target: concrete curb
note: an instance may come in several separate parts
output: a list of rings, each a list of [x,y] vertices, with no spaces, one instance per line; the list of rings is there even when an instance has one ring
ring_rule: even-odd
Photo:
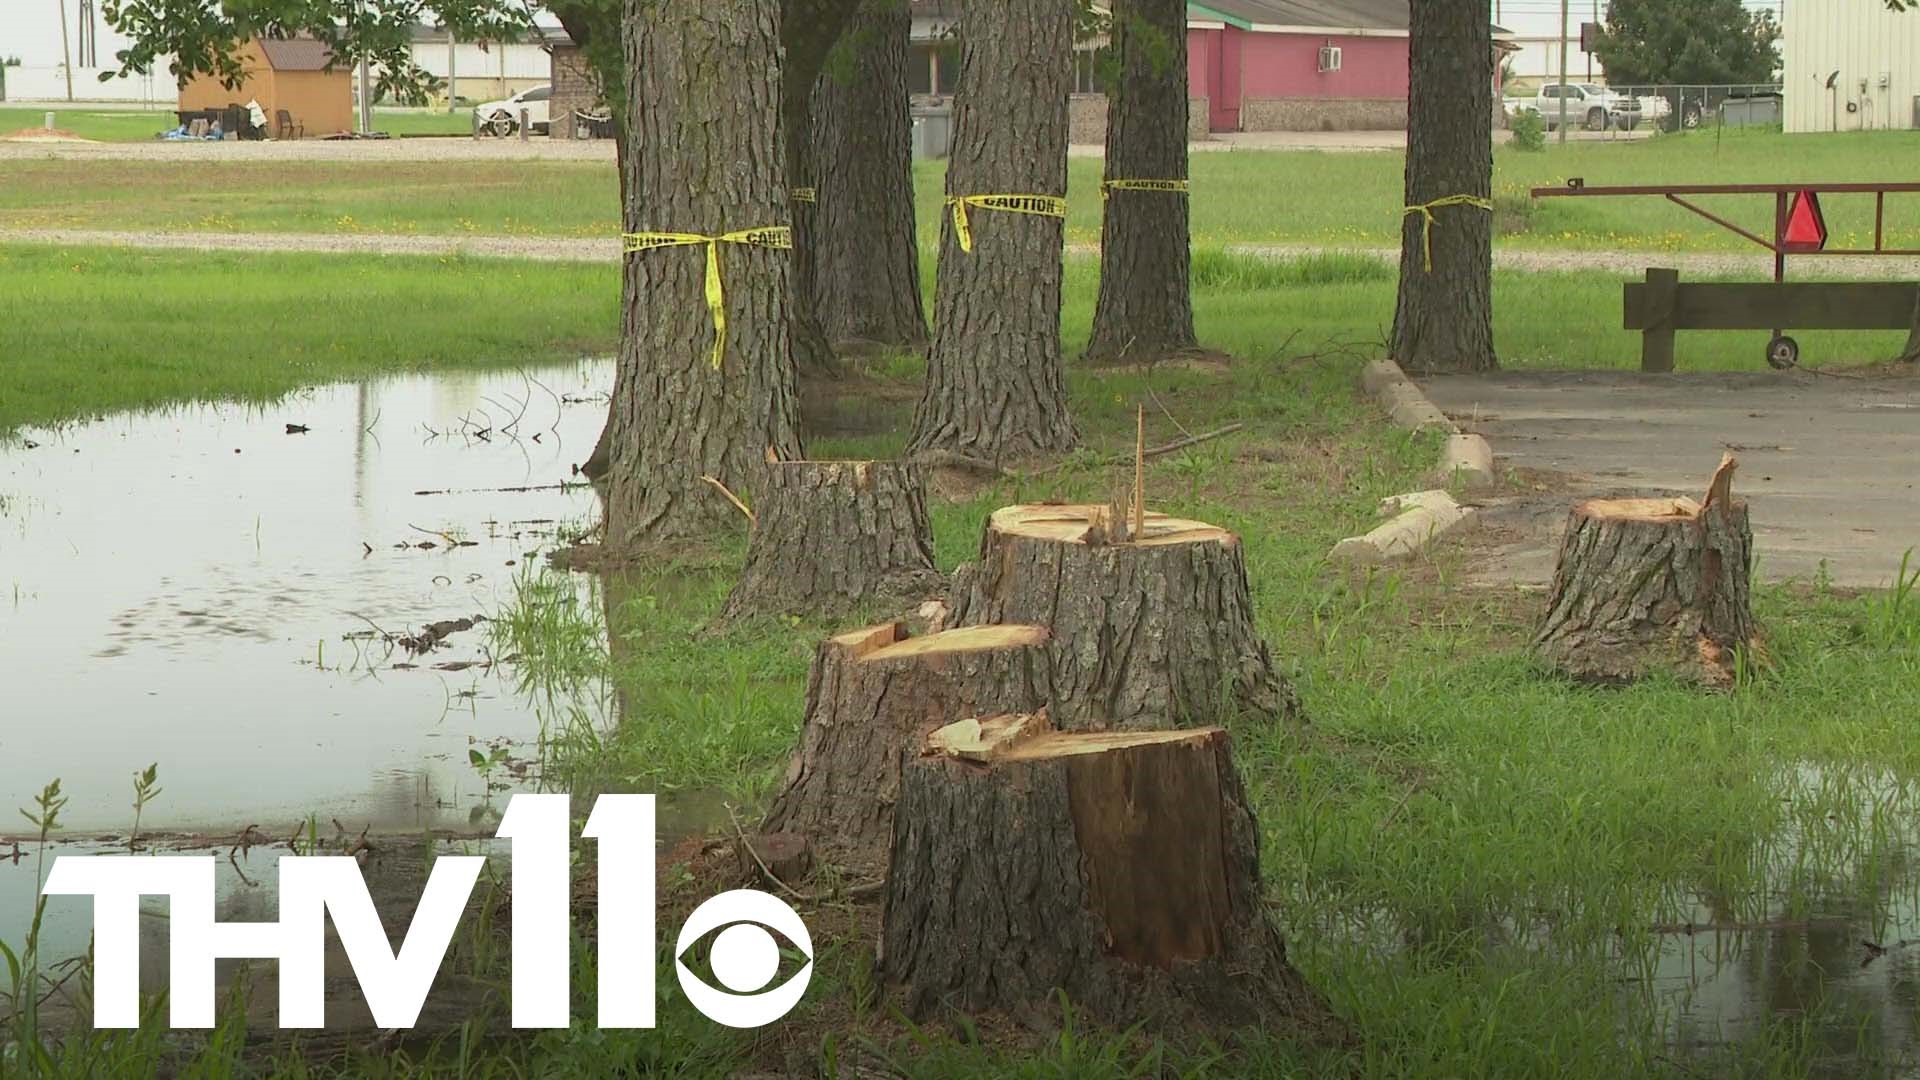
[[[1448,434],[1438,471],[1448,483],[1456,482],[1470,489],[1488,488],[1494,481],[1492,450],[1486,440],[1478,434],[1464,433],[1406,376],[1395,360],[1384,358],[1369,363],[1362,371],[1362,385],[1387,411],[1395,423],[1415,430],[1438,429]]]
[[[1437,489],[1388,498],[1382,502],[1382,512],[1396,514],[1393,518],[1363,536],[1346,538],[1338,542],[1329,553],[1329,560],[1356,565],[1377,565],[1410,557],[1447,533],[1472,525],[1478,516],[1475,510],[1458,504],[1448,492]]]

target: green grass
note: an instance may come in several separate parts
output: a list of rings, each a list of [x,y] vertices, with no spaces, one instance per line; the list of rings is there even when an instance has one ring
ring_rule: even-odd
[[[0,245],[0,279],[8,283],[0,308],[0,433],[22,424],[45,424],[100,412],[207,398],[270,400],[302,386],[390,372],[551,362],[557,357],[611,353],[618,341],[618,279],[612,268],[449,258],[346,258],[293,255],[234,255]]]
[[[0,107],[0,136],[22,129],[43,127],[46,111],[55,112],[57,127],[88,139],[106,142],[139,142],[152,140],[157,133],[177,127],[178,119],[170,109],[139,110],[90,107],[85,104],[51,103],[32,107]],[[389,108],[375,108],[375,129],[398,136],[415,135],[467,135],[471,133],[470,107],[450,115],[443,111]]]
[[[1341,574],[1323,561],[1332,541],[1370,526],[1378,498],[1420,486],[1436,443],[1387,426],[1356,390],[1357,371],[1392,313],[1392,268],[1342,255],[1273,262],[1200,250],[1195,256],[1196,314],[1203,342],[1240,357],[1229,369],[1074,374],[1073,411],[1093,449],[1130,447],[1135,403],[1156,400],[1192,431],[1241,421],[1244,432],[1153,463],[1148,477],[1155,507],[1227,525],[1242,535],[1260,628],[1311,717],[1306,728],[1237,727],[1234,752],[1262,821],[1264,872],[1293,960],[1360,1034],[1360,1049],[1341,1061],[1260,1032],[1227,1050],[1183,1037],[1070,1028],[1040,1034],[901,1024],[879,1003],[863,938],[844,929],[818,934],[819,973],[800,1012],[761,1040],[743,1040],[693,1017],[669,990],[658,1032],[555,1032],[486,1040],[486,1021],[385,1057],[313,1064],[265,1042],[239,1054],[236,1032],[159,1049],[150,1030],[63,1041],[43,1075],[76,1076],[176,1053],[186,1075],[603,1076],[622,1070],[709,1075],[880,1061],[913,1076],[1348,1075],[1378,1077],[1886,1075],[1914,1063],[1889,1057],[1879,1024],[1843,994],[1807,995],[1813,965],[1847,969],[1857,953],[1807,955],[1793,931],[1755,937],[1759,976],[1781,1000],[1773,1019],[1692,1051],[1668,1045],[1654,1007],[1653,958],[1701,897],[1726,922],[1841,910],[1880,913],[1912,896],[1920,749],[1908,729],[1920,706],[1920,611],[1909,567],[1898,590],[1861,596],[1767,588],[1756,599],[1774,663],[1722,696],[1658,681],[1620,690],[1581,689],[1543,672],[1525,650],[1537,594],[1456,588],[1458,553],[1392,571]],[[188,254],[0,247],[12,316],[0,323],[0,428],[188,397],[268,397],[299,384],[386,370],[526,362],[610,346],[615,326],[615,270],[488,261]],[[812,642],[845,622],[775,620],[708,634],[743,548],[735,536],[703,554],[590,588],[532,569],[493,628],[498,653],[520,653],[522,689],[547,703],[550,778],[576,791],[720,789],[752,806],[776,784],[794,742]],[[1633,365],[1636,340],[1616,327],[1617,284],[1602,275],[1498,275],[1497,334],[1507,364]],[[930,508],[941,569],[971,556],[989,510],[1013,501],[1104,496],[1117,476],[1085,456],[1046,480],[1004,484]],[[892,453],[906,432],[918,364],[906,360],[851,392],[865,432],[812,442],[815,455]],[[1682,366],[1756,366],[1751,335],[1685,335]],[[1070,352],[1086,340],[1097,265],[1069,259],[1063,329]],[[605,728],[591,702],[605,696],[625,720]],[[590,950],[580,948],[575,985],[591,988]],[[1172,429],[1150,404],[1155,436]]]
[[[372,165],[352,162],[119,162],[110,170],[82,160],[9,161],[11,183],[0,189],[0,225],[182,230],[609,236],[618,228],[617,185],[612,163],[534,161]],[[1909,180],[1920,133],[1888,132],[1800,135],[1738,129],[1617,142],[1583,141],[1530,154],[1502,148],[1494,153],[1501,244],[1531,248],[1736,251],[1750,243],[1655,197],[1528,200],[1526,190],[1582,175],[1590,184]],[[1235,151],[1192,154],[1192,229],[1196,244],[1293,243],[1340,246],[1397,246],[1401,227],[1403,157],[1397,152],[1352,153]],[[1069,162],[1069,241],[1098,242],[1100,162],[1077,157]],[[1870,243],[1874,213],[1871,197],[1830,197],[1825,204],[1835,245]],[[932,243],[941,209],[942,163],[920,162],[914,170],[922,246]],[[1920,247],[1920,196],[1892,196],[1887,205],[1887,239],[1892,244]],[[1772,202],[1756,196],[1702,198],[1703,204],[1753,229],[1770,229]],[[397,112],[382,117],[385,125],[453,123],[444,114]]]
[[[613,351],[618,341],[618,270],[611,265],[535,263],[480,258],[271,255],[0,245],[0,274],[11,286],[0,341],[0,434],[20,425],[53,423],[97,412],[208,398],[271,399],[298,387],[386,371],[517,365]],[[1374,259],[1336,254],[1273,260],[1201,248],[1194,255],[1194,307],[1202,340],[1228,353],[1256,358],[1331,352],[1376,356],[1392,322],[1395,269]],[[1495,275],[1495,331],[1502,364],[1509,368],[1634,369],[1638,364],[1638,335],[1619,329],[1617,281],[1608,275],[1500,272]],[[1677,359],[1682,370],[1754,370],[1760,365],[1764,334],[1695,331],[1680,336]],[[1879,361],[1896,353],[1905,338],[1899,333],[1810,332],[1799,335],[1806,364],[1817,366]],[[1083,349],[1090,333],[1098,260],[1076,255],[1067,259],[1062,338],[1070,356]],[[923,273],[931,289],[931,255]],[[909,358],[898,372],[918,371]]]

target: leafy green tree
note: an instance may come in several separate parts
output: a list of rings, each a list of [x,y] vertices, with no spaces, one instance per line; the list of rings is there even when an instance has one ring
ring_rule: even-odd
[[[1770,11],[1746,8],[1739,0],[1609,0],[1605,29],[1595,46],[1595,57],[1604,65],[1610,82],[1617,84],[1727,84],[1768,82],[1780,66],[1777,45],[1780,29]]]

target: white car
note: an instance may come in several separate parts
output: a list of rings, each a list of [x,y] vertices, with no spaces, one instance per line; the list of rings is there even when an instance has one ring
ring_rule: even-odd
[[[1596,84],[1582,83],[1578,84],[1547,84],[1542,86],[1533,100],[1519,107],[1538,113],[1550,131],[1558,127],[1563,100],[1568,124],[1583,124],[1588,130],[1601,131],[1610,126],[1623,129],[1632,129],[1643,119],[1643,104],[1637,97],[1617,93]]]
[[[543,84],[523,91],[508,99],[480,104],[474,110],[475,123],[479,128],[502,138],[509,137],[517,131],[520,113],[525,110],[530,133],[545,135],[549,127],[549,101],[551,94],[551,84]]]

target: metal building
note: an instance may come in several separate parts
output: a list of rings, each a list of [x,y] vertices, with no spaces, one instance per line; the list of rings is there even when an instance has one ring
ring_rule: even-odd
[[[1783,59],[1784,127],[1787,132],[1816,132],[1920,128],[1920,11],[1889,12],[1879,0],[1792,0],[1784,5],[1782,52]]]

